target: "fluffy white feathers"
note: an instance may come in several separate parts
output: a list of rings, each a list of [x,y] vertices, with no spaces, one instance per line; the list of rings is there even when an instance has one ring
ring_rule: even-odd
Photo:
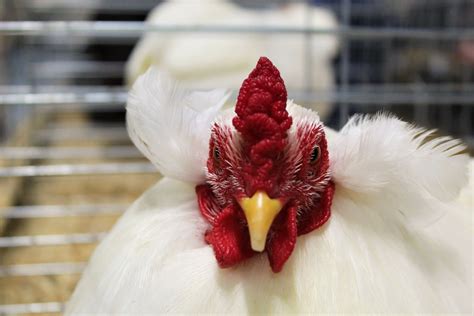
[[[467,182],[467,167],[468,156],[460,153],[466,148],[460,142],[449,137],[433,138],[433,131],[417,128],[386,114],[380,114],[373,116],[354,116],[341,131],[330,146],[330,155],[333,178],[338,185],[358,194],[366,195],[371,199],[382,199],[387,203],[392,203],[397,206],[396,213],[400,215],[409,223],[426,223],[438,217],[443,208],[439,201],[447,201],[456,198],[460,190]],[[385,214],[392,216],[396,214]],[[382,214],[386,211],[381,210]]]
[[[150,161],[154,163],[160,172],[165,176],[189,182],[196,183],[203,181],[205,174],[204,168],[208,153],[208,149],[211,126],[213,121],[229,95],[223,90],[215,90],[207,92],[190,92],[177,85],[167,74],[158,72],[153,66],[144,75],[139,78],[132,88],[127,105],[127,129],[132,140],[137,147]]]
[[[454,199],[467,180],[466,165],[468,156],[460,154],[465,148],[460,142],[449,137],[431,138],[435,132],[414,127],[392,116],[385,114],[379,114],[374,116],[354,116],[341,131],[331,149],[331,156],[333,177],[338,184],[357,192],[377,192],[388,186],[398,186],[399,182],[416,185],[421,190],[429,192],[433,196],[443,200]]]
[[[469,162],[469,170],[468,175],[469,181],[468,185],[463,188],[459,196],[458,201],[464,205],[469,209],[474,209],[474,159],[471,158]]]
[[[471,215],[466,209],[452,207],[450,213],[429,227],[410,232],[398,223],[381,220],[380,211],[394,211],[395,205],[383,203],[383,197],[376,201],[365,199],[341,189],[336,193],[330,221],[320,229],[298,238],[295,250],[282,272],[275,274],[270,270],[265,254],[256,256],[234,268],[220,270],[211,248],[205,244],[203,236],[207,226],[199,213],[195,196],[194,186],[165,178],[143,195],[125,214],[95,252],[67,307],[66,314],[211,314],[215,313],[234,315],[328,313],[469,313],[471,306],[472,280],[472,265],[470,249],[472,232]]]

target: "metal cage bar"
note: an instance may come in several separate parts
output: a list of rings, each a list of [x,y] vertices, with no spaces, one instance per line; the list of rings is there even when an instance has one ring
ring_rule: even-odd
[[[49,21],[45,22],[33,21],[2,21],[0,25],[0,33],[17,36],[78,36],[101,37],[137,37],[146,32],[181,32],[204,33],[268,33],[291,34],[313,34],[336,35],[348,38],[372,40],[387,38],[430,40],[449,40],[470,39],[474,38],[474,30],[468,29],[443,30],[426,28],[399,28],[387,27],[378,29],[359,27],[329,29],[317,28],[308,26],[304,27],[248,25],[193,25],[153,25],[141,22],[129,22],[123,21],[119,22],[105,21],[96,22],[88,21]]]
[[[97,174],[125,174],[148,173],[156,172],[156,168],[151,163],[143,162],[124,162],[122,163],[105,163],[83,164],[40,165],[42,166],[35,165],[8,167],[0,167],[0,177],[25,177],[48,176],[86,175]]]
[[[0,208],[0,216],[7,219],[37,218],[61,217],[76,216],[86,216],[106,214],[120,214],[129,206],[125,204],[91,204],[89,205],[36,205],[20,206],[4,208]]]
[[[94,243],[98,242],[104,238],[107,232],[102,232],[100,233],[92,233],[74,234],[52,235],[23,236],[0,237],[0,248],[24,247],[39,246],[52,246],[74,244],[87,244]]]

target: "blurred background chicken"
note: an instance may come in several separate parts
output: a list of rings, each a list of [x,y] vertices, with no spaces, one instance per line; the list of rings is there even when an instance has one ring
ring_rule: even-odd
[[[331,91],[334,86],[334,75],[332,69],[332,63],[338,48],[337,36],[330,35],[280,34],[273,32],[232,34],[206,32],[199,35],[188,33],[172,33],[148,33],[140,39],[127,62],[126,69],[127,84],[131,86],[138,76],[146,71],[151,65],[168,72],[185,86],[197,89],[227,88],[236,90],[258,57],[264,55],[269,57],[280,65],[280,70],[285,77],[289,89],[295,93],[311,90],[317,93]],[[242,7],[229,0],[213,0],[195,1],[173,0],[156,6],[146,19],[147,25],[172,25],[178,27],[198,25],[217,28],[223,25],[250,26],[254,25],[263,28],[302,28],[307,27],[325,30],[336,29],[338,25],[336,18],[330,10],[301,2],[291,2],[287,4],[275,4],[272,8],[256,10]],[[309,105],[317,108],[322,115],[328,112],[327,103]]]

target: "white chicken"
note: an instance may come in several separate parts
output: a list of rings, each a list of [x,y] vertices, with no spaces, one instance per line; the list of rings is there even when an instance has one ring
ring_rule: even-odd
[[[449,201],[455,198],[467,179],[467,155],[460,154],[464,147],[449,137],[427,140],[431,132],[410,125],[386,114],[354,118],[338,133],[324,129],[316,113],[287,101],[286,90],[278,71],[267,58],[261,58],[256,68],[243,83],[235,108],[219,112],[228,95],[223,91],[189,92],[181,88],[165,75],[152,68],[134,84],[127,106],[128,129],[133,142],[157,167],[164,177],[138,200],[124,215],[96,250],[67,307],[67,314],[92,313],[127,313],[131,314],[186,313],[268,314],[356,312],[383,313],[387,312],[472,313],[472,211]]]
[[[200,89],[229,88],[238,89],[242,80],[251,69],[259,56],[265,55],[277,63],[289,90],[300,92],[310,88],[317,92],[329,92],[334,84],[332,61],[337,52],[338,44],[337,37],[333,35],[319,34],[312,35],[310,39],[303,33],[293,34],[263,33],[164,33],[150,32],[143,36],[134,49],[126,65],[126,79],[129,86],[153,64],[160,70],[165,71],[187,88]],[[292,3],[274,10],[254,10],[243,8],[227,0],[172,0],[161,3],[149,15],[146,22],[153,25],[174,26],[191,26],[195,25],[218,26],[253,26],[282,28],[311,26],[317,29],[336,29],[338,24],[336,19],[330,10],[321,7],[311,6],[303,2]],[[318,106],[318,110],[328,110],[324,104],[319,103],[311,106]],[[312,83],[308,86],[309,81],[305,74],[309,71],[313,76]],[[311,61],[307,60],[310,51]]]

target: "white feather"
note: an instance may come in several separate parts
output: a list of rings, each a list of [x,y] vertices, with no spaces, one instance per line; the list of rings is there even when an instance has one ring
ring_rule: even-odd
[[[224,90],[215,90],[207,92],[190,92],[177,85],[168,75],[158,72],[153,66],[142,76],[135,83],[130,93],[127,105],[127,127],[130,137],[139,150],[153,163],[163,175],[173,178],[194,183],[202,182],[205,175],[204,168],[208,153],[208,148],[211,126],[212,122],[229,96]]]
[[[358,194],[366,194],[368,199],[384,199],[385,203],[391,203],[398,206],[396,212],[409,222],[416,223],[427,223],[440,216],[442,208],[437,206],[439,201],[446,201],[456,198],[460,190],[467,182],[467,167],[468,155],[460,154],[465,148],[460,142],[448,137],[429,139],[434,132],[412,126],[394,117],[384,114],[379,114],[374,116],[354,116],[342,130],[330,148],[330,158],[333,178],[338,185]]]
[[[469,162],[469,183],[462,189],[458,199],[459,202],[464,205],[469,209],[474,209],[474,160],[472,157]]]

